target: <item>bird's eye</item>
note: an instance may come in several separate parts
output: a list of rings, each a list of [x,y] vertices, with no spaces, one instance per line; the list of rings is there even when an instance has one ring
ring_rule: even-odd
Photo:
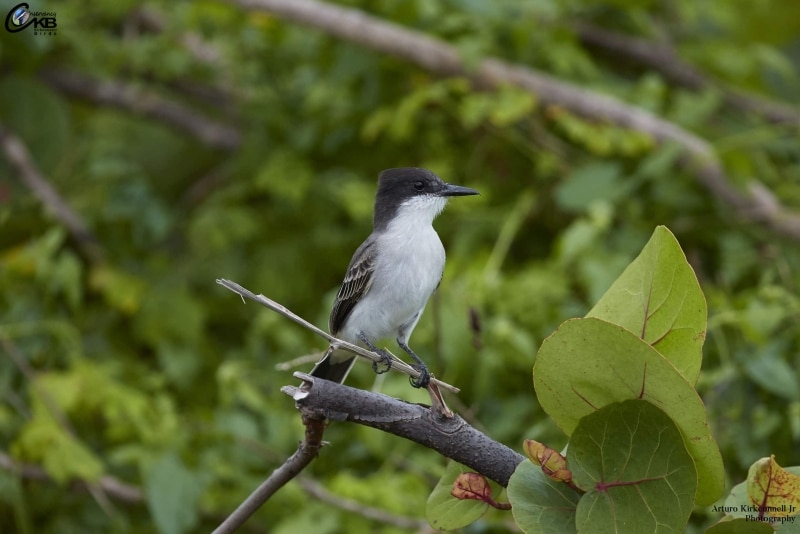
[[[425,185],[423,181],[418,181],[414,182],[413,186],[416,191],[422,191],[425,187]]]

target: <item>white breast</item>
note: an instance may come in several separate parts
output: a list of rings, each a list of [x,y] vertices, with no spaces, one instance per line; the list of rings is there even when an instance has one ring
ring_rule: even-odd
[[[433,218],[439,213],[446,203],[446,198],[432,197],[414,205],[403,206],[396,217],[380,235],[372,287],[351,313],[340,335],[344,335],[346,339],[355,336],[359,330],[376,343],[380,339],[396,337],[400,326],[407,323],[423,310],[427,301],[440,282],[445,262],[445,252],[438,235],[432,227]]]

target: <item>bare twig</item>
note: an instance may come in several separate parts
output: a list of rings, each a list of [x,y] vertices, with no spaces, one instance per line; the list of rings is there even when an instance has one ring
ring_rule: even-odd
[[[714,81],[680,58],[671,46],[646,39],[633,37],[588,24],[582,23],[577,26],[578,37],[586,44],[629,59],[663,74],[665,78],[688,89],[699,90],[714,87],[720,90],[727,105],[738,110],[746,110],[760,115],[773,122],[780,123],[800,123],[800,110],[793,107],[729,89]]]
[[[745,220],[758,222],[775,232],[800,241],[800,215],[778,204],[768,209],[749,190],[742,192],[731,184],[712,146],[699,136],[645,110],[631,106],[615,98],[578,87],[532,69],[493,58],[484,59],[474,68],[470,68],[456,48],[441,40],[367,14],[359,10],[312,0],[227,0],[246,9],[265,11],[294,22],[310,26],[336,37],[363,45],[374,50],[401,58],[439,75],[467,77],[478,88],[491,89],[507,83],[537,94],[538,99],[545,104],[560,107],[591,120],[604,121],[645,133],[662,143],[675,143],[684,150],[683,163],[712,194],[736,208],[739,216]]]
[[[67,230],[73,238],[81,251],[90,262],[99,263],[104,260],[104,253],[98,241],[85,222],[67,203],[59,194],[52,184],[47,181],[38,169],[23,141],[0,123],[0,148],[13,169],[15,169],[24,184]]]
[[[240,295],[256,302],[286,317],[327,340],[331,345],[348,351],[378,363],[385,363],[381,356],[363,348],[335,337],[307,321],[282,305],[261,294],[257,295],[236,283],[225,279],[218,279],[217,283]],[[393,358],[390,367],[414,378],[419,378],[419,372],[392,354]],[[454,393],[459,393],[459,389],[431,376],[431,383]]]
[[[525,458],[508,447],[493,440],[470,425],[457,415],[450,418],[439,416],[425,406],[410,403],[381,394],[354,388],[326,380],[320,380],[306,374],[297,372],[294,376],[304,381],[303,386],[284,386],[281,391],[292,396],[305,417],[313,416],[338,421],[347,421],[375,428],[407,439],[432,449],[446,457],[452,459],[505,486],[516,467]]]
[[[191,109],[156,94],[119,81],[104,81],[95,79],[74,71],[49,69],[39,74],[40,78],[48,84],[62,92],[100,104],[115,107],[161,121],[193,136],[208,146],[218,149],[228,151],[238,148],[241,143],[241,135],[235,128],[218,123],[199,114],[197,110]]]
[[[317,456],[319,449],[322,445],[322,437],[326,423],[324,419],[317,417],[304,417],[303,421],[306,427],[305,438],[299,445],[297,451],[277,469],[229,516],[214,530],[212,534],[229,534],[234,532],[265,502],[279,489],[298,474]]]
[[[429,526],[427,520],[395,515],[374,507],[369,506],[359,502],[332,494],[321,484],[310,478],[302,476],[296,479],[300,486],[311,496],[321,501],[343,510],[357,514],[363,517],[377,521],[381,523],[406,529],[413,529],[418,532],[437,532]]]

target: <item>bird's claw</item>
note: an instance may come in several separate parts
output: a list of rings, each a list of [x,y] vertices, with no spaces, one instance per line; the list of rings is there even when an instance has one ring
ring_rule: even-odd
[[[413,377],[409,377],[409,381],[411,386],[415,388],[426,388],[430,382],[431,376],[429,370],[425,364],[421,364],[417,365],[412,365],[410,366],[419,372],[419,377],[415,378]]]
[[[392,356],[385,351],[380,349],[376,349],[372,352],[375,352],[381,356],[381,359],[378,361],[372,361],[372,367],[373,371],[377,374],[382,374],[388,372],[392,367]],[[386,366],[383,368],[379,367],[381,366]]]

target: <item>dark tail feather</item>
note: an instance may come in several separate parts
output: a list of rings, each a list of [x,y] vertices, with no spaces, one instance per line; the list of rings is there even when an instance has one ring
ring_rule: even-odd
[[[328,380],[339,383],[343,383],[351,368],[355,360],[355,356],[345,351],[328,351],[323,357],[315,366],[309,374],[312,376]]]

